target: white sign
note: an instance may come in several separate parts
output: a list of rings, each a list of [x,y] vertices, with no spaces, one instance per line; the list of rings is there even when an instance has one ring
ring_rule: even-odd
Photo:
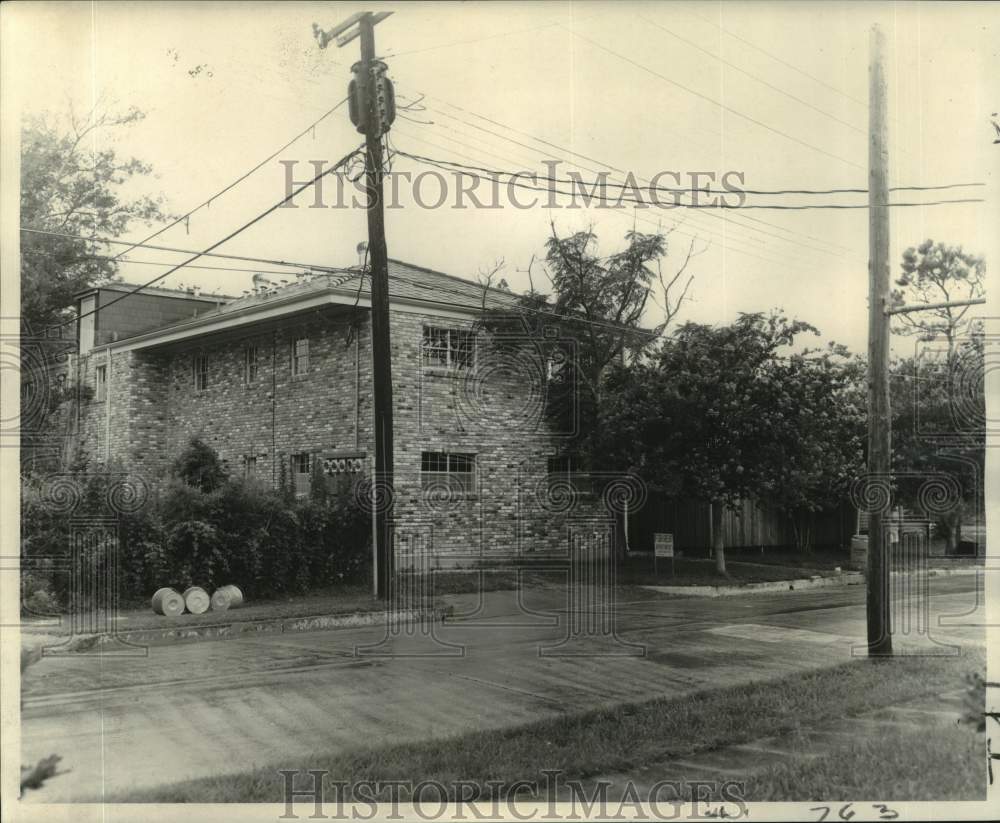
[[[656,558],[674,558],[674,542],[672,533],[654,533],[654,554]]]

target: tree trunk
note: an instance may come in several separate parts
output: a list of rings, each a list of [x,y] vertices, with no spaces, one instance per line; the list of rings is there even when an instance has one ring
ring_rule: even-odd
[[[711,504],[712,522],[712,549],[715,560],[716,569],[719,574],[728,576],[726,569],[724,549],[724,540],[722,524],[724,505],[722,502],[716,501]]]
[[[961,530],[961,514],[949,513],[942,518],[941,522],[946,541],[945,552],[946,555],[953,555],[957,554],[960,548]]]

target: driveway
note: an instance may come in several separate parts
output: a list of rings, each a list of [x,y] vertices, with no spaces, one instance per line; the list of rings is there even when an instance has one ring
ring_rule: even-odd
[[[718,599],[674,598],[653,594],[615,604],[616,636],[607,635],[607,616],[556,590],[529,590],[521,603],[512,591],[455,598],[460,617],[434,626],[434,637],[412,624],[395,632],[382,627],[269,635],[150,648],[145,656],[79,656],[43,659],[26,673],[22,736],[22,763],[58,752],[69,771],[28,797],[37,801],[99,801],[112,794],[193,777],[233,773],[269,763],[289,769],[310,768],[314,753],[437,738],[464,732],[520,724],[568,712],[767,679],[848,660],[864,636],[864,590],[856,587]],[[896,648],[946,654],[955,646],[984,644],[982,596],[972,576],[932,579],[928,637],[917,612],[909,608],[910,633],[896,639]]]

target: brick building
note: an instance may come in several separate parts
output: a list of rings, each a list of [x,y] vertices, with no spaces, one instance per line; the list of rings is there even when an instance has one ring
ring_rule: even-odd
[[[168,475],[170,464],[193,436],[199,437],[216,449],[231,471],[274,485],[292,483],[298,495],[307,493],[315,460],[332,475],[351,475],[352,485],[372,470],[371,326],[368,281],[357,268],[334,273],[297,275],[293,282],[272,283],[256,275],[254,290],[236,298],[152,288],[100,309],[129,286],[113,283],[78,295],[79,312],[99,311],[79,323],[79,353],[69,365],[77,384],[92,386],[94,395],[80,406],[76,440],[95,460],[118,460],[152,487]],[[600,501],[575,498],[570,505],[554,491],[551,477],[562,434],[549,430],[542,411],[547,367],[529,342],[522,350],[496,347],[475,323],[483,307],[505,310],[515,302],[513,294],[398,261],[389,261],[395,445],[394,525],[431,549],[435,564],[468,566],[513,555],[560,553],[575,529],[589,529],[608,518]]]

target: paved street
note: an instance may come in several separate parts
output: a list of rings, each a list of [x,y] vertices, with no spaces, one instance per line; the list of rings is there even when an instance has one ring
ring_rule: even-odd
[[[95,800],[124,790],[275,763],[285,768],[310,768],[312,753],[425,739],[528,722],[560,713],[771,678],[849,659],[852,645],[864,637],[864,589],[853,587],[716,599],[652,597],[617,604],[618,641],[593,637],[566,643],[568,627],[600,629],[600,622],[580,613],[567,614],[566,595],[557,590],[529,591],[520,606],[511,592],[491,592],[477,610],[474,595],[454,598],[459,610],[470,615],[435,627],[438,642],[411,627],[365,653],[355,647],[377,644],[387,636],[385,627],[272,635],[149,648],[148,656],[46,658],[29,670],[25,683],[22,762],[59,752],[70,771],[31,795],[33,801]],[[930,618],[932,641],[913,633],[897,639],[897,648],[947,649],[932,642],[982,645],[984,614],[973,576],[932,579]]]

